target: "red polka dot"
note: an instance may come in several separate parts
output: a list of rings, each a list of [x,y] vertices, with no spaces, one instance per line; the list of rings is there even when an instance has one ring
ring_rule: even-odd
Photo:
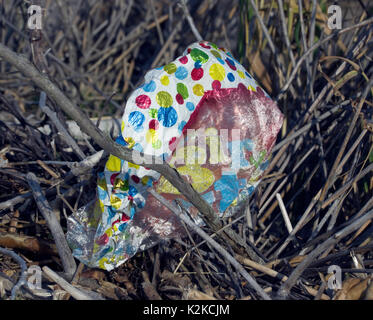
[[[105,245],[109,240],[109,238],[107,234],[105,233],[97,239],[96,242],[99,245]]]
[[[182,96],[180,96],[182,95],[178,93],[176,96],[176,100],[179,104],[183,104],[184,102],[184,100]]]
[[[187,49],[188,55],[191,51],[191,48],[189,48]]]
[[[191,76],[194,81],[200,80],[203,76],[203,72],[204,73],[202,68],[197,68],[199,69],[194,68],[191,73]]]
[[[185,64],[189,61],[188,60],[187,56],[184,56],[178,60],[183,64]]]
[[[136,184],[140,182],[140,178],[138,176],[134,175],[132,175],[131,178]]]
[[[169,146],[170,150],[174,150],[176,146],[176,137],[172,137],[174,138],[171,138],[169,142]]]
[[[139,108],[143,109],[147,109],[149,108],[151,104],[151,100],[149,96],[145,95],[139,95],[136,99],[136,104]]]
[[[112,175],[111,174],[110,181],[113,186],[114,185],[116,177],[121,173],[116,173]]]
[[[152,119],[151,121],[150,119],[149,125],[149,129],[152,129],[157,130],[159,128],[159,124],[158,120],[154,119]]]
[[[236,70],[237,69],[236,66],[233,65],[229,60],[230,59],[227,59],[225,60],[228,65],[232,70]]]
[[[204,48],[209,49],[211,49],[211,47],[207,45],[202,42],[198,43]]]
[[[214,80],[212,83],[212,88],[216,90],[221,88],[221,82],[217,80]]]

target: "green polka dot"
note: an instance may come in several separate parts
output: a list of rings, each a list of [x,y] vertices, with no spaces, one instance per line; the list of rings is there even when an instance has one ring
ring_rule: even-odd
[[[156,140],[156,141],[152,143],[152,147],[155,149],[159,149],[160,148],[162,143],[161,144],[161,140]]]
[[[178,83],[177,86],[177,92],[184,98],[182,99],[187,99],[189,97],[188,90],[185,84],[182,83]]]
[[[152,118],[157,118],[157,116],[158,110],[153,108],[149,109],[149,116]]]
[[[221,60],[221,56],[220,53],[215,50],[211,50],[211,52],[216,58],[220,58]]]
[[[172,96],[169,93],[165,91],[159,91],[156,96],[156,100],[161,107],[167,108],[171,106],[173,102]]]
[[[218,49],[218,46],[216,44],[209,42],[209,45],[216,49]]]
[[[196,48],[192,49],[190,54],[193,60],[196,61],[201,61],[199,62],[204,63],[208,61],[209,57],[206,53],[201,50],[200,50]]]
[[[164,72],[165,70],[168,74],[172,74],[176,72],[177,68],[175,64],[174,63],[170,63],[170,64],[164,66]]]

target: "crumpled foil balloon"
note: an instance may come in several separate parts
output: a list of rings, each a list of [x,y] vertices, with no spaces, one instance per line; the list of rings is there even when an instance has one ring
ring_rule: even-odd
[[[268,164],[270,153],[282,124],[283,116],[277,106],[238,61],[227,51],[210,42],[203,41],[189,46],[181,57],[166,65],[150,71],[145,75],[145,82],[130,95],[122,119],[121,133],[116,142],[131,149],[161,158],[175,168],[213,208],[220,217],[234,214],[237,207],[253,192]],[[146,191],[152,187],[169,201],[178,200],[178,204],[187,210],[198,225],[203,223],[196,208],[168,181],[157,172],[110,155],[103,172],[99,174],[97,185],[97,199],[69,217],[67,239],[75,257],[88,266],[111,270],[120,265],[140,250],[145,250],[163,239],[183,236],[185,232],[177,217]]]

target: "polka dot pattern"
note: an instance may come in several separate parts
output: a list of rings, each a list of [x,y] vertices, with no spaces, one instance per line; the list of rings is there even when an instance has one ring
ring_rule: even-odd
[[[142,128],[143,122],[144,124],[145,117],[141,112],[137,111],[132,111],[134,112],[131,112],[128,118],[128,122],[135,128],[140,129],[138,128]]]
[[[165,66],[164,67],[164,72],[165,70],[168,74],[172,74],[176,72],[177,68],[175,64],[176,63],[171,63]]]
[[[166,108],[171,106],[173,102],[172,96],[168,92],[164,91],[161,91],[157,93],[156,98],[157,103],[162,107]]]
[[[197,96],[203,96],[204,92],[204,88],[201,84],[197,84],[193,86],[193,93]]]
[[[233,89],[242,87],[257,97],[264,98],[268,96],[238,61],[233,58],[230,52],[210,42],[200,41],[189,46],[180,57],[164,66],[151,70],[146,74],[144,83],[131,94],[127,102],[121,127],[121,135],[115,140],[118,144],[148,155],[153,155],[169,161],[187,125],[192,125],[199,111],[204,105],[200,103],[207,94],[217,95],[221,89]],[[82,261],[88,261],[92,267],[98,267],[109,270],[122,263],[138,250],[127,226],[137,212],[145,207],[146,195],[144,190],[158,180],[159,175],[152,170],[110,155],[105,167],[105,171],[99,174],[97,190],[98,202],[96,216],[102,216],[94,241],[95,254],[89,257],[82,257]],[[208,175],[209,169],[200,167],[195,170],[189,170],[188,174],[192,179],[197,192],[207,190],[213,182],[213,175]],[[222,192],[219,186],[228,184],[221,180],[214,182],[214,188],[222,194],[223,198],[218,211],[222,208],[222,201],[225,208],[233,203],[232,192]],[[210,204],[214,203],[216,194],[210,190],[202,195]],[[74,250],[74,255],[78,257],[84,255],[83,251]]]
[[[218,90],[228,88],[237,88],[241,82],[248,90],[256,92],[257,84],[251,76],[242,66],[228,51],[210,42],[203,41],[194,44],[185,50],[184,54],[175,60],[161,67],[154,69],[147,74],[145,83],[130,97],[126,109],[122,129],[123,136],[134,137],[132,145],[139,144],[145,153],[154,153],[160,157],[165,152],[171,153],[171,149],[161,149],[159,144],[168,136],[167,131],[172,128],[179,133],[192,115],[205,93],[211,90]],[[156,130],[159,139],[153,139],[149,144],[145,136],[149,130]],[[132,102],[135,108],[129,107]]]
[[[146,92],[154,92],[156,88],[156,84],[153,80],[151,81],[148,83],[147,83],[143,86],[143,90]]]
[[[204,72],[202,68],[194,68],[191,73],[191,76],[192,80],[196,81],[200,80],[203,76]]]
[[[176,110],[172,107],[166,108],[164,108],[163,107],[159,109],[158,114],[158,121],[162,123],[163,126],[168,128],[173,126],[176,122],[178,117]]]
[[[224,80],[225,76],[225,71],[224,66],[223,68],[220,64],[216,64],[216,63],[212,65],[209,70],[209,73],[212,79],[215,80],[221,81]]]
[[[200,63],[204,63],[208,61],[209,57],[208,54],[203,51],[195,48],[191,50],[190,54],[193,60],[195,61],[199,61]]]
[[[139,108],[143,109],[147,109],[149,108],[151,104],[151,100],[149,96],[145,95],[138,95],[140,96],[136,97],[136,104]]]
[[[175,77],[179,80],[183,80],[188,77],[188,72],[186,68],[182,66],[178,67],[175,73]]]
[[[188,90],[188,89],[186,85],[182,83],[178,83],[177,86],[177,90],[178,94],[180,94],[181,95],[183,99],[187,99],[189,97]]]
[[[167,75],[163,75],[160,80],[161,84],[165,86],[168,86],[170,81],[169,82],[169,77]]]

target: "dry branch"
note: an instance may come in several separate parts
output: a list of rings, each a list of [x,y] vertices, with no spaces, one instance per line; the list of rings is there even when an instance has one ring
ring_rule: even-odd
[[[52,234],[67,277],[71,277],[74,275],[76,268],[76,264],[69,247],[66,241],[66,239],[61,226],[56,217],[56,216],[45,197],[43,194],[36,176],[31,172],[27,174],[27,179],[30,186],[32,190],[35,201],[39,209],[46,220],[49,228]]]

